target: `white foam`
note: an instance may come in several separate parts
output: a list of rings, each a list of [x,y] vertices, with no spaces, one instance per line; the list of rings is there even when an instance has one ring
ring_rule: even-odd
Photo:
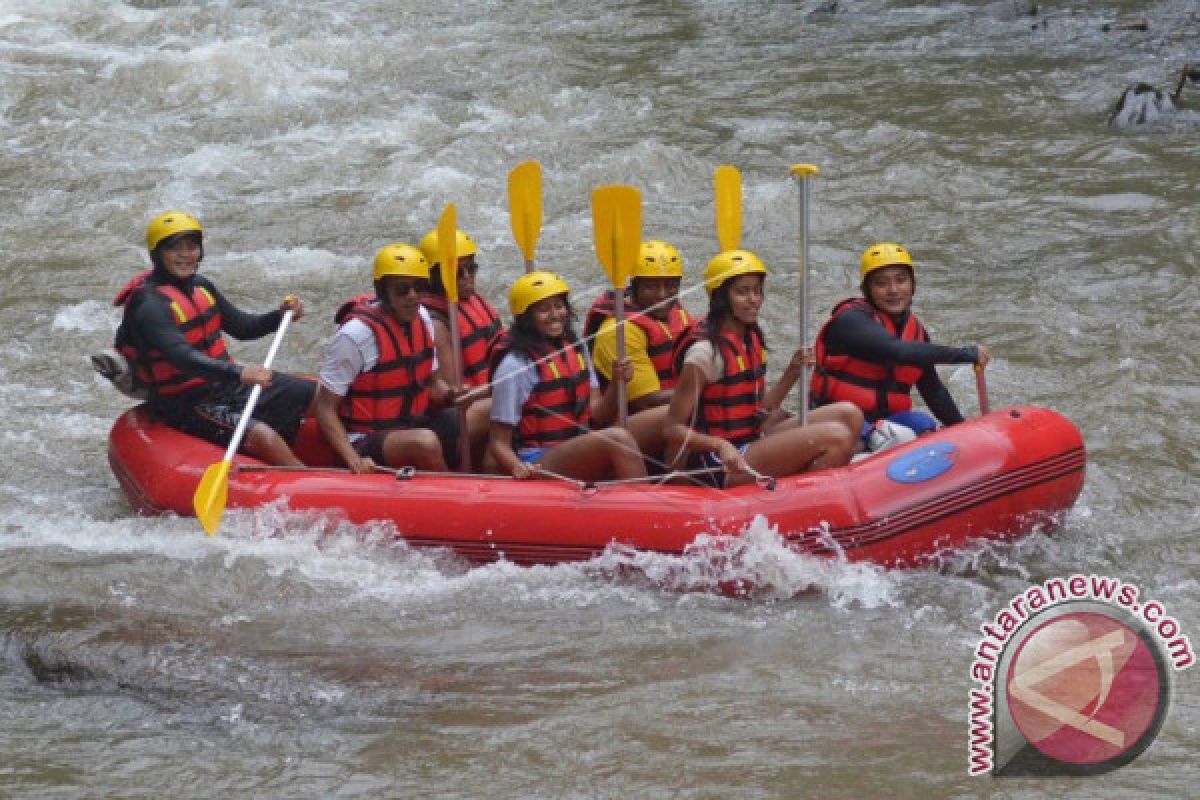
[[[302,247],[266,248],[250,252],[239,252],[225,253],[211,263],[205,260],[205,270],[212,276],[236,276],[239,283],[247,281],[253,277],[277,279],[290,284],[300,277],[318,278],[336,274],[359,275],[364,269],[365,257],[339,255],[326,250]]]
[[[59,330],[89,332],[114,331],[120,320],[120,310],[108,303],[93,299],[89,299],[77,304],[60,308],[56,313],[52,323],[52,329]]]
[[[292,512],[281,502],[251,510],[226,510],[217,537],[205,538],[196,519],[175,517],[98,519],[72,503],[95,503],[87,498],[42,497],[25,491],[22,508],[7,521],[7,535],[0,538],[0,551],[31,546],[60,547],[84,553],[137,554],[181,561],[205,561],[217,555],[224,570],[234,570],[249,558],[250,568],[278,580],[299,577],[304,585],[330,587],[320,592],[348,602],[384,603],[399,613],[455,602],[456,597],[469,597],[474,602],[542,607],[586,607],[609,603],[650,611],[679,602],[690,604],[688,593],[726,594],[735,589],[755,598],[778,600],[817,590],[836,608],[895,606],[893,577],[882,567],[796,553],[786,546],[775,528],[758,517],[741,536],[702,536],[680,556],[651,553],[615,546],[589,562],[525,568],[505,561],[475,567],[445,551],[409,547],[388,522],[357,527],[328,514]]]
[[[787,546],[775,526],[770,525],[764,517],[758,515],[741,535],[702,535],[679,556],[640,551],[618,546],[610,547],[604,555],[590,563],[590,567],[616,574],[631,569],[642,574],[655,586],[671,591],[744,591],[753,595],[780,599],[815,590],[824,592],[839,609],[854,606],[870,608],[894,604],[889,575],[883,568],[873,564],[851,563],[842,558],[826,558],[796,552]]]
[[[1089,197],[1073,197],[1069,199],[1070,204],[1090,210],[1115,213],[1133,211],[1146,211],[1166,207],[1168,203],[1164,198],[1133,192],[1100,195]]]

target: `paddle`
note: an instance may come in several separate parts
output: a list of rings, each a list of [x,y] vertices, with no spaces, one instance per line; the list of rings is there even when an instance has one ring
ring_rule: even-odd
[[[981,416],[989,413],[990,408],[984,372],[984,367],[976,363],[974,367],[980,412]]]
[[[795,164],[790,169],[790,173],[798,182],[800,193],[800,247],[799,260],[800,294],[799,327],[800,339],[802,349],[808,347],[808,322],[809,310],[808,287],[809,257],[809,205],[811,190],[810,177],[816,176],[820,172],[814,164]],[[800,422],[803,426],[807,423],[809,400],[809,385],[808,368],[807,363],[803,368],[800,383]]]
[[[510,213],[510,220],[514,237],[524,256],[525,262],[525,273],[534,270],[535,249],[542,222],[542,172],[540,164],[535,161],[527,161],[512,169],[508,177],[508,193]]]
[[[719,246],[722,251],[735,250],[739,246],[741,231],[742,199],[742,188],[740,172],[734,167],[729,165],[723,165],[716,168],[714,175],[715,195],[716,225]]]
[[[625,359],[624,314],[624,295],[626,283],[636,261],[641,243],[641,197],[637,189],[629,186],[604,186],[593,191],[592,200],[595,250],[614,288],[617,360]],[[625,428],[627,421],[626,383],[616,379],[618,394],[618,424]]]
[[[456,206],[452,203],[445,207],[437,225],[438,255],[443,285],[448,299],[448,322],[452,348],[452,372],[454,379],[453,388],[456,394],[461,390],[463,380],[462,357],[462,344],[460,339],[458,313],[458,268]],[[460,467],[466,472],[471,472],[470,445],[467,427],[466,408],[458,407],[459,430],[458,439],[460,458]]]
[[[237,452],[251,419],[251,415],[262,391],[261,385],[254,385],[222,461],[211,464],[206,470],[194,494],[193,505],[196,514],[209,537],[214,536],[226,505],[229,474],[233,459]],[[293,316],[294,312],[290,309],[284,312],[278,329],[262,366],[266,369],[270,368]]]

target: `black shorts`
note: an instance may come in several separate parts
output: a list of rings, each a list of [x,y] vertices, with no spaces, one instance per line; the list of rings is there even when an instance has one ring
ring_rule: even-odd
[[[227,448],[253,387],[236,383],[221,383],[174,396],[157,397],[151,402],[154,413],[171,427]],[[290,445],[294,443],[300,424],[315,395],[316,382],[276,372],[269,388],[263,389],[251,415],[252,419],[265,423],[274,430]]]
[[[447,408],[432,415],[414,419],[411,424],[404,426],[403,430],[423,428],[432,430],[438,438],[445,463],[451,469],[457,469],[459,465],[458,439],[459,435],[459,414],[455,408]],[[383,443],[392,430],[384,430],[370,433],[353,445],[354,450],[361,456],[370,458],[377,464],[382,465],[386,464],[383,451]]]

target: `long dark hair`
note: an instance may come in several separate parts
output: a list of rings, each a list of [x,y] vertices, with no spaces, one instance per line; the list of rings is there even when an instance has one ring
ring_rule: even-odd
[[[732,278],[723,283],[711,292],[706,324],[706,337],[712,344],[715,352],[720,352],[720,328],[727,318],[732,317],[732,309],[729,297],[729,289]],[[764,333],[756,321],[750,328],[755,332],[763,343],[763,348],[767,350]]]

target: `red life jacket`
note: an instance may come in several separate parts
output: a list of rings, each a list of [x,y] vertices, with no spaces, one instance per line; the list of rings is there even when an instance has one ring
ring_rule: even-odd
[[[136,292],[143,290],[154,291],[167,299],[175,321],[190,345],[213,359],[231,361],[221,334],[222,319],[212,294],[204,287],[194,283],[190,296],[173,285],[146,284],[151,271],[147,271],[132,279],[116,296],[113,304],[125,308]],[[133,367],[136,384],[148,388],[152,397],[179,394],[209,383],[206,378],[186,374],[177,368],[157,349],[149,348],[144,352],[129,341],[127,337],[119,335],[115,347]]]
[[[544,344],[531,358],[537,370],[537,382],[524,405],[516,434],[518,447],[549,447],[561,443],[589,430],[591,390],[589,369],[582,345],[566,345],[558,350]],[[511,341],[506,334],[501,340],[493,357],[492,371],[512,348]]]
[[[872,362],[846,355],[832,355],[828,353],[825,338],[828,326],[838,315],[852,309],[866,312],[892,336],[907,341],[929,342],[929,335],[915,315],[909,314],[902,330],[898,330],[890,316],[879,311],[863,297],[845,299],[835,306],[830,318],[822,327],[817,337],[815,347],[816,366],[809,385],[813,407],[840,401],[850,401],[863,410],[868,422],[912,409],[911,389],[923,373],[923,368],[912,365]]]
[[[339,415],[348,431],[369,432],[410,427],[416,419],[428,413],[431,400],[430,388],[433,380],[434,340],[420,315],[410,323],[402,324],[383,310],[372,295],[362,295],[343,303],[335,314],[335,322],[340,325],[352,319],[359,319],[372,330],[380,354],[375,365],[355,378],[339,406]]]
[[[647,354],[656,371],[661,389],[672,389],[677,382],[678,374],[674,368],[672,355],[675,343],[693,324],[687,311],[678,303],[673,304],[666,322],[655,319],[640,310],[627,298],[625,319],[639,327],[645,333],[647,344]],[[594,302],[585,320],[585,337],[591,342],[605,320],[615,316],[615,295],[613,290],[608,290]],[[598,376],[602,383],[607,383],[602,376]]]
[[[699,432],[724,438],[738,447],[760,439],[762,424],[767,414],[763,406],[765,396],[766,356],[765,344],[756,329],[749,329],[742,341],[729,331],[722,331],[717,341],[724,368],[723,374],[715,381],[706,385],[702,391],[694,425]],[[698,321],[677,343],[672,357],[680,372],[687,349],[698,340],[707,338],[707,318]]]
[[[614,316],[615,312],[615,290],[609,288],[595,299],[585,318],[583,333],[584,339],[589,342],[593,341],[601,326],[604,321]],[[632,308],[631,292],[625,291],[625,309]]]
[[[458,322],[462,353],[463,382],[468,387],[486,385],[490,380],[489,364],[491,352],[504,328],[498,314],[488,301],[476,292],[466,299],[458,302]],[[441,317],[448,324],[448,301],[446,296],[427,294],[422,296],[421,302],[431,313]]]

